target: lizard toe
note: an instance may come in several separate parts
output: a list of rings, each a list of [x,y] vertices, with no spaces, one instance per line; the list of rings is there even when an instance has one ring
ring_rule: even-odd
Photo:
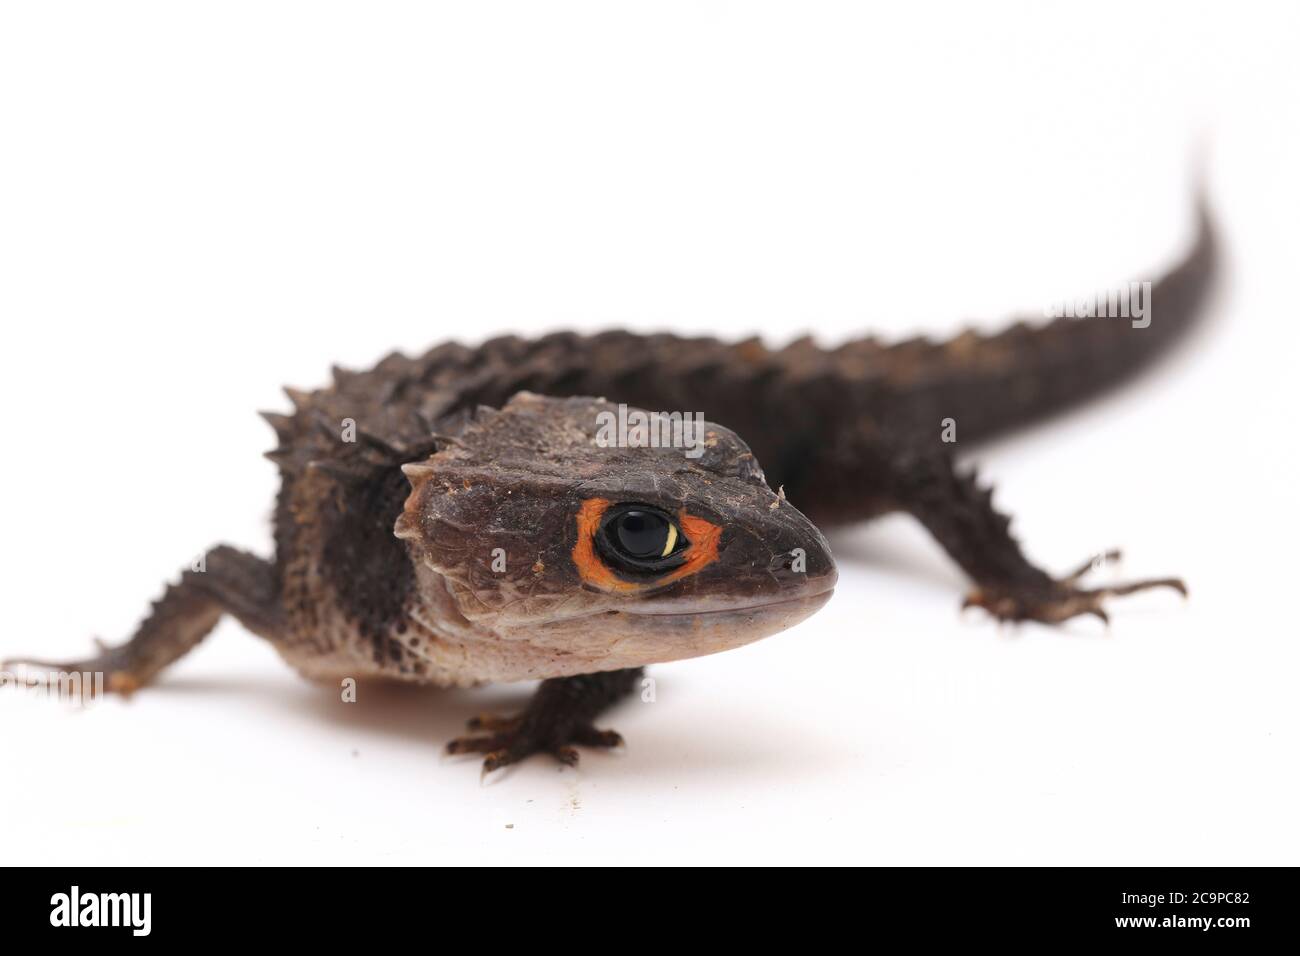
[[[999,621],[1010,622],[1032,621],[1045,624],[1058,625],[1079,616],[1094,616],[1108,626],[1110,618],[1104,606],[1105,599],[1160,588],[1175,590],[1185,597],[1189,593],[1183,581],[1177,578],[1153,578],[1093,588],[1079,588],[1075,582],[1088,570],[1089,566],[1045,588],[1033,586],[981,586],[967,595],[961,608],[979,607]]]
[[[518,763],[536,754],[549,754],[564,766],[576,766],[581,758],[577,746],[604,749],[625,747],[623,737],[615,731],[599,729],[590,724],[547,726],[536,721],[528,722],[521,717],[501,718],[479,716],[470,721],[471,727],[479,729],[505,728],[493,733],[455,738],[446,745],[445,752],[451,755],[484,754],[483,769],[484,776],[504,767]]]
[[[16,667],[21,668],[25,680],[44,686],[61,686],[69,675],[103,674],[102,691],[128,697],[148,682],[149,677],[124,653],[125,647],[111,647],[96,638],[95,643],[100,651],[98,655],[81,659],[56,661],[32,658],[13,658],[0,661],[0,671]],[[98,686],[93,682],[85,689],[89,692]]]

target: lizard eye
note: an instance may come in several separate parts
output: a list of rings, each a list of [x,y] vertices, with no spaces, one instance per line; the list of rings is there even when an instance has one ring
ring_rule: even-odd
[[[605,557],[626,570],[658,572],[680,564],[679,555],[689,544],[672,519],[660,509],[648,505],[629,504],[610,509],[602,522],[598,538],[599,547]]]

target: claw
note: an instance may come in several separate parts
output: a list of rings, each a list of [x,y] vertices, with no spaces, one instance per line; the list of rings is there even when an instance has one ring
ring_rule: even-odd
[[[500,750],[489,753],[483,761],[480,777],[480,782],[486,779],[488,775],[512,762],[509,758],[506,750]]]
[[[1150,579],[1094,589],[1090,593],[1099,596],[1122,596],[1145,590],[1163,587],[1178,591],[1185,599],[1188,595],[1188,590],[1184,582],[1177,578],[1163,578],[1159,579]]]
[[[1112,549],[1093,556],[1080,566],[1063,578],[1063,583],[1070,584],[1075,583],[1092,571],[1097,570],[1109,563],[1115,563],[1121,560],[1122,552],[1118,549]]]
[[[1099,618],[1108,629],[1110,625],[1110,617],[1105,611],[1098,607],[1090,607],[1084,612]]]
[[[1000,621],[1034,621],[1051,624],[1058,624],[1083,614],[1096,617],[1109,627],[1111,619],[1100,603],[1106,598],[1123,596],[1156,588],[1167,588],[1177,591],[1185,597],[1189,594],[1186,585],[1178,578],[1148,579],[1087,589],[1076,587],[1078,580],[1100,562],[1118,560],[1119,552],[1114,550],[1105,553],[1059,581],[1051,582],[1045,587],[1039,583],[1001,588],[987,586],[973,590],[963,599],[962,610],[978,606]]]
[[[610,749],[626,747],[625,741],[617,732],[610,730],[597,730],[594,726],[580,730],[574,734],[574,742],[586,746]]]

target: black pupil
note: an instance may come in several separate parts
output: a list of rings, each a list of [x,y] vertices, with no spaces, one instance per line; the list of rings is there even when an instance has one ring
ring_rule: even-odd
[[[667,542],[668,534],[668,524],[664,518],[651,512],[631,510],[621,515],[616,522],[615,529],[619,545],[628,554],[637,558],[648,558],[661,556]]]

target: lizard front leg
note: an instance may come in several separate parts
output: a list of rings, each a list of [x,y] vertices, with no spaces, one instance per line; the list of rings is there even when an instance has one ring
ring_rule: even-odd
[[[949,454],[927,452],[893,456],[893,497],[898,506],[919,519],[975,584],[962,607],[978,606],[1000,620],[1057,624],[1084,613],[1108,621],[1102,602],[1107,598],[1162,587],[1187,595],[1185,584],[1178,578],[1149,579],[1096,588],[1083,587],[1080,580],[1097,563],[1091,560],[1070,574],[1056,579],[1028,561],[1009,529],[1010,519],[992,507],[992,488],[980,488],[974,472],[960,473]],[[1118,558],[1118,552],[1110,552],[1105,558]]]
[[[185,570],[177,583],[169,585],[163,597],[154,603],[150,613],[127,642],[117,646],[99,645],[99,654],[81,660],[55,661],[22,658],[6,660],[0,666],[20,665],[30,670],[46,670],[46,680],[61,672],[104,673],[106,690],[127,695],[151,681],[158,672],[197,645],[215,626],[223,614],[230,613],[259,635],[274,640],[279,628],[279,613],[272,565],[253,555],[224,545],[209,550],[198,567]]]
[[[579,755],[574,745],[608,748],[622,745],[622,738],[615,731],[597,729],[592,722],[596,716],[632,691],[643,672],[642,667],[544,680],[523,712],[511,717],[480,716],[469,721],[469,729],[485,731],[485,735],[457,738],[447,745],[447,752],[453,754],[481,753],[486,755],[482,766],[485,774],[538,753],[549,753],[565,765],[578,764]]]

